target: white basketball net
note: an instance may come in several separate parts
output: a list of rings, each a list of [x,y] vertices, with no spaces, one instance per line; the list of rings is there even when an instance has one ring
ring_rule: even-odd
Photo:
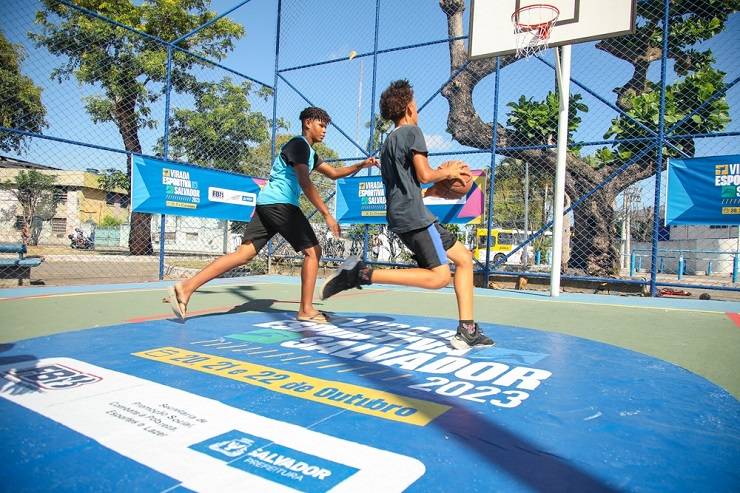
[[[536,4],[524,7],[515,11],[512,15],[512,20],[516,41],[517,49],[516,53],[518,57],[529,57],[547,48],[549,42],[551,30],[557,20],[559,15],[559,11],[555,6],[544,4]]]

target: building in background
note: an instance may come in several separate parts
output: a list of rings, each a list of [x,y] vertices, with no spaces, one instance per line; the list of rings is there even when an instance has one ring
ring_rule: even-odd
[[[110,224],[117,223],[127,223],[129,215],[129,198],[125,190],[106,191],[101,188],[98,171],[93,169],[82,170],[65,170],[11,158],[0,155],[0,182],[13,182],[20,172],[33,170],[46,175],[55,175],[54,200],[56,205],[43,203],[33,221],[32,227],[36,232],[39,245],[49,245],[70,244],[67,235],[80,227],[87,235],[91,234],[95,226],[106,221]],[[0,216],[3,220],[0,226],[0,241],[9,242],[20,242],[20,232],[23,224],[21,205],[11,191],[3,187],[0,191]]]

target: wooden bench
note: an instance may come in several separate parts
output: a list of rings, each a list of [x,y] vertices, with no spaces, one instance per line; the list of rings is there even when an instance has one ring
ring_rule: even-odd
[[[8,279],[13,278],[18,279],[18,285],[23,285],[23,279],[30,279],[30,272],[32,267],[38,267],[44,259],[37,257],[28,258],[24,255],[28,252],[25,245],[21,243],[0,243],[0,254],[6,254],[11,253],[18,254],[18,258],[14,258],[0,257],[0,278]]]

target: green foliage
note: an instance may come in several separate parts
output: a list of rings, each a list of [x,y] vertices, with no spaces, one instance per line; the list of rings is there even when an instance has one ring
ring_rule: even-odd
[[[719,34],[724,28],[729,15],[740,9],[740,0],[672,0],[670,6],[669,31],[669,56],[676,61],[675,68],[677,74],[684,77],[688,72],[707,68],[714,60],[709,50],[697,51],[694,46]],[[663,31],[662,26],[663,0],[650,0],[637,3],[637,13],[640,20],[635,35],[615,38],[608,42],[614,49],[625,53],[642,53],[646,46],[659,49],[662,45]]]
[[[112,168],[106,170],[98,176],[98,183],[101,189],[107,192],[119,192],[123,191],[128,192],[130,187],[130,182],[125,172]]]
[[[256,147],[270,142],[271,123],[263,114],[252,110],[250,94],[259,97],[268,97],[272,92],[256,91],[252,90],[252,83],[247,81],[237,84],[227,77],[216,83],[201,83],[195,93],[195,109],[178,108],[174,110],[170,126],[169,157],[190,162],[199,165],[232,171],[249,172],[250,155]],[[162,147],[161,139],[158,147],[160,154]]]
[[[740,0],[674,0],[670,7],[669,57],[675,61],[673,68],[680,79],[666,87],[665,123],[673,135],[688,135],[722,131],[730,123],[729,106],[726,97],[718,98],[676,127],[670,128],[685,118],[716,93],[726,88],[725,74],[711,66],[715,60],[710,50],[698,50],[696,45],[717,35],[724,29],[728,16],[740,8]],[[659,124],[660,86],[647,80],[643,89],[638,86],[626,86],[620,95],[619,103],[630,117],[620,116],[613,119],[603,138],[624,139],[653,136]],[[597,47],[634,64],[642,61],[641,54],[657,61],[662,47],[663,0],[649,0],[637,3],[638,25],[635,35],[612,38],[599,42]],[[508,123],[524,141],[516,144],[551,144],[555,141],[557,128],[557,98],[551,92],[542,103],[521,96],[518,102],[508,104],[512,109]],[[593,154],[582,158],[594,167],[625,162],[649,144],[645,142],[619,143],[611,148],[602,147]],[[693,155],[693,139],[671,141],[675,146],[689,154]],[[569,126],[569,142],[573,131],[580,125],[580,118],[574,119],[572,102]],[[665,147],[667,157],[681,154],[672,147]],[[579,150],[570,148],[571,153]]]
[[[444,224],[441,226],[451,233],[455,235],[458,240],[463,244],[465,240],[465,232],[463,228],[458,224],[449,223],[451,224]]]
[[[18,200],[22,203],[31,203],[35,197],[41,196],[45,194],[52,194],[56,180],[56,175],[45,174],[35,170],[28,170],[30,171],[20,170],[13,180],[7,180],[3,182],[4,188],[9,189]]]
[[[2,32],[0,32],[0,94],[2,94],[2,105],[0,105],[0,126],[38,133],[48,126],[46,119],[46,110],[41,101],[41,89],[35,85],[30,78],[21,74],[20,69],[21,63],[25,57],[22,48],[9,42]],[[20,152],[27,148],[29,137],[20,134],[5,132],[0,132],[0,150]]]
[[[109,215],[103,217],[103,218],[97,226],[103,228],[112,228],[117,227],[123,224],[123,220],[119,219]]]
[[[4,180],[1,185],[13,195],[22,207],[23,227],[23,242],[26,243],[31,239],[29,230],[33,223],[34,218],[43,215],[52,217],[56,206],[56,200],[53,193],[56,180],[56,175],[45,174],[35,170],[26,171],[21,169],[13,180]],[[39,235],[33,235],[36,240]]]
[[[102,93],[85,98],[86,108],[94,122],[115,122],[119,127],[127,150],[140,151],[136,130],[143,127],[154,127],[157,121],[152,119],[150,105],[161,98],[166,74],[167,47],[142,36],[88,16],[53,0],[44,0],[44,8],[37,13],[36,21],[42,28],[41,33],[28,33],[38,46],[46,47],[51,54],[66,58],[65,62],[52,72],[52,78],[60,81],[73,77],[81,83],[93,85],[102,88]],[[146,0],[140,3],[129,0],[77,0],[77,4],[119,22],[164,40],[173,40],[191,31],[215,17],[215,13],[207,10],[210,0]],[[180,43],[181,47],[203,56],[220,60],[233,48],[233,41],[245,35],[243,26],[223,18]],[[173,50],[172,88],[179,92],[191,92],[197,89],[196,77],[189,71],[196,66],[206,66],[203,62],[181,51]]]
[[[710,133],[724,129],[730,121],[729,106],[726,97],[717,98],[678,126],[674,126],[692,113],[714,94],[727,86],[724,80],[725,73],[711,67],[705,67],[666,87],[665,104],[665,119],[666,127],[671,129],[671,133],[675,135]],[[631,118],[621,116],[614,119],[604,137],[608,138],[623,139],[648,136],[652,135],[637,123],[641,123],[652,130],[658,126],[660,113],[660,86],[649,82],[648,90],[632,98],[632,107],[626,112]],[[627,160],[648,145],[644,142],[620,143],[615,146],[616,156],[621,160]],[[666,147],[665,151],[668,156],[679,156],[678,152],[673,147]],[[682,149],[692,142],[677,142],[676,146]]]
[[[368,138],[367,144],[367,148],[374,150],[378,149],[392,129],[393,125],[394,125],[392,121],[383,119],[380,115],[376,115],[375,125],[375,129],[373,133],[372,138]],[[371,122],[366,122],[365,127],[369,129],[371,125]]]
[[[558,119],[559,109],[559,95],[553,92],[549,92],[543,101],[536,101],[532,98],[527,98],[522,95],[517,102],[511,102],[506,105],[511,108],[508,118],[507,123],[516,133],[517,145],[555,144],[557,137]],[[582,98],[579,94],[570,95],[569,114],[568,142],[572,142],[572,133],[577,129],[581,122],[581,118],[578,113],[588,111],[588,106],[581,102]]]
[[[524,227],[525,181],[525,163],[520,160],[508,158],[503,160],[496,166],[494,212],[495,221],[498,226],[517,229]],[[553,177],[545,172],[539,167],[529,165],[529,210],[528,225],[530,230],[538,230],[546,220],[544,210],[546,193],[550,195],[547,200],[551,200]]]

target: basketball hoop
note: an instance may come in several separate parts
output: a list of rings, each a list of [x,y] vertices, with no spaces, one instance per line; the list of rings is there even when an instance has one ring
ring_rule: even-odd
[[[560,13],[558,8],[552,5],[546,4],[533,4],[515,10],[511,17],[514,28],[517,49],[516,53],[518,57],[529,57],[538,53],[548,47],[551,30],[558,18]]]

